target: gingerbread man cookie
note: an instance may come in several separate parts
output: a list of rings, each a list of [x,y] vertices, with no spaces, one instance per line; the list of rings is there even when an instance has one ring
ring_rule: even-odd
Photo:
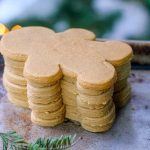
[[[114,104],[112,100],[113,92],[113,88],[117,79],[116,68],[128,63],[132,57],[132,49],[125,43],[114,41],[103,42],[95,41],[95,36],[92,32],[82,29],[70,29],[63,32],[57,33],[49,29],[42,27],[27,27],[11,32],[3,36],[0,45],[0,51],[8,61],[6,61],[6,66],[5,70],[10,71],[10,73],[23,77],[27,83],[23,86],[27,86],[27,98],[29,102],[29,106],[32,110],[31,118],[33,122],[43,126],[53,126],[63,122],[64,117],[80,122],[83,127],[89,131],[98,132],[104,131],[110,128],[113,122],[115,117]],[[14,67],[11,62],[18,64],[18,66]],[[24,62],[22,66],[19,66],[20,62]],[[93,125],[91,120],[96,120]],[[18,74],[19,68],[22,74]]]

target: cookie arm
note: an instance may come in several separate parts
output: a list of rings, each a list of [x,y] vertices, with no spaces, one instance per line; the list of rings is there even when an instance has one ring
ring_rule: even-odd
[[[43,58],[42,56],[32,55],[33,56],[29,56],[25,64],[24,70],[24,74],[25,78],[34,82],[41,83],[49,83],[54,82],[58,80],[62,77],[62,73],[58,64],[56,64],[52,61],[53,62],[50,62],[50,58],[45,58],[46,56]]]

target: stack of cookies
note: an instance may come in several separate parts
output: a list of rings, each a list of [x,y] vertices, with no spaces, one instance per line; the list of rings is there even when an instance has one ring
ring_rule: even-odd
[[[64,76],[64,77],[61,81],[62,92],[63,102],[65,104],[66,108],[66,118],[67,118],[74,121],[80,122],[83,128],[87,129],[89,131],[96,132],[100,132],[108,130],[112,125],[114,121],[115,117],[115,106],[112,99],[113,93],[113,87],[108,88],[110,89],[100,90],[90,89],[85,88],[82,86],[74,79]]]
[[[111,63],[115,68],[117,76],[117,80],[115,84],[114,85],[114,90],[113,99],[117,108],[121,108],[122,107],[129,101],[131,94],[131,90],[130,85],[128,82],[128,78],[130,73],[131,67],[131,62],[132,54],[130,46],[124,43],[116,41],[109,41],[107,42],[103,42],[104,45],[107,44],[110,46],[104,46],[104,49],[99,49],[99,51],[103,57],[105,57],[107,61]],[[111,46],[112,52],[111,54],[110,48]]]
[[[17,105],[17,106],[28,107],[27,90],[27,86],[26,88],[27,83],[24,77],[23,76],[24,63],[26,62],[15,60],[14,60],[6,56],[5,58],[4,56],[5,66],[3,77],[3,82],[5,87],[8,92],[7,91],[8,98],[11,102]]]
[[[92,89],[87,89],[83,87],[79,84],[77,84],[78,90],[79,96],[78,94],[77,101],[78,105],[78,109],[82,117],[82,121],[81,123],[82,127],[88,130],[88,131],[97,132],[102,132],[107,130],[112,127],[112,125],[115,119],[115,105],[114,105],[112,97],[113,93],[113,87],[109,87],[109,89],[98,90]]]
[[[28,94],[28,99],[29,105],[32,111],[31,116],[31,120],[35,123],[42,126],[56,126],[56,125],[61,123],[64,121],[65,113],[65,108],[63,103],[62,102],[61,93],[61,89],[59,81],[54,83],[47,83],[42,84],[42,83],[39,84],[32,81],[28,80],[28,86],[27,84]]]
[[[31,120],[36,124],[43,126],[54,126],[63,122],[65,117],[74,121],[78,121],[82,126],[85,129],[92,132],[102,132],[111,128],[115,119],[115,105],[113,99],[114,98],[117,105],[125,103],[123,98],[128,96],[124,88],[128,87],[127,78],[129,71],[127,71],[128,65],[132,56],[132,50],[126,43],[110,41],[108,42],[101,42],[95,41],[95,36],[92,32],[82,29],[72,29],[59,33],[55,33],[51,30],[43,27],[27,27],[16,31],[13,31],[3,36],[0,47],[1,52],[5,59],[5,64],[4,83],[8,92],[8,95],[12,95],[12,91],[8,87],[8,83],[17,84],[19,96],[26,98],[26,104],[28,99],[29,108],[32,110],[31,115]],[[16,77],[8,81],[8,71]],[[11,98],[10,100],[19,105],[23,106],[15,101]],[[27,94],[22,92],[23,87]],[[8,64],[9,60],[14,60]],[[20,62],[22,62],[22,67],[20,66]],[[11,69],[17,66],[17,69]],[[21,101],[22,103],[23,99],[18,99]],[[17,89],[13,87],[12,89]]]
[[[27,83],[24,77],[23,78],[23,73],[24,65],[25,61],[16,60],[6,56],[5,58],[4,56],[5,66],[3,77],[3,81],[4,85],[8,92],[7,95],[8,95],[8,99],[13,103],[19,106],[26,107],[28,107],[27,94],[27,89],[26,87]],[[1,24],[0,25],[0,33],[3,34],[9,32],[9,30],[5,25]],[[14,30],[19,29],[22,27],[18,25],[11,27],[11,31]]]
[[[62,96],[64,105],[65,103],[66,111],[66,118],[67,118],[74,121],[80,122],[80,115],[77,109],[77,97],[78,93],[76,85],[76,80],[77,79],[66,76],[64,76],[62,80],[61,80]]]
[[[126,61],[126,63],[119,66],[115,66],[115,67],[117,74],[117,82],[115,84],[114,93],[113,97],[116,107],[119,108],[123,107],[129,100],[131,95],[131,88],[129,82],[128,84],[128,79],[131,68],[131,64],[129,59],[127,63]]]

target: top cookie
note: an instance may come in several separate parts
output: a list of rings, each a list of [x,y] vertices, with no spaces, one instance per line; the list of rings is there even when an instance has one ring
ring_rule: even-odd
[[[59,79],[64,75],[76,78],[80,85],[86,88],[101,89],[105,89],[110,87],[114,84],[116,76],[115,70],[112,65],[121,65],[127,62],[131,59],[132,55],[132,49],[127,44],[120,42],[112,42],[114,41],[102,42],[94,41],[95,36],[92,32],[82,29],[70,29],[64,32],[56,33],[48,28],[40,27],[26,27],[21,29],[13,31],[4,35],[1,41],[0,46],[1,53],[6,56],[12,59],[19,61],[26,61],[24,69],[24,76],[28,79],[41,83],[53,82]]]

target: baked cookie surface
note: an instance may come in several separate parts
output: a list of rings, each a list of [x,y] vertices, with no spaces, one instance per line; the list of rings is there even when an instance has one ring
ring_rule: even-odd
[[[57,80],[61,78],[62,74],[71,76],[76,77],[83,86],[99,88],[112,84],[115,77],[115,70],[113,66],[107,62],[111,62],[114,64],[119,64],[123,62],[127,59],[130,59],[132,55],[132,51],[130,47],[126,44],[121,42],[115,42],[107,41],[109,42],[104,42],[90,41],[95,38],[92,33],[86,30],[80,31],[79,37],[73,33],[79,30],[70,30],[60,33],[55,33],[51,30],[43,27],[28,27],[13,31],[8,34],[4,35],[1,42],[1,53],[13,59],[26,60],[24,71],[24,75],[32,80],[36,80],[40,82],[45,82],[50,81]]]
[[[112,98],[115,87],[115,92],[122,93],[121,91],[126,85],[127,79],[130,69],[130,61],[132,57],[132,49],[127,44],[117,41],[100,42],[96,41],[94,33],[83,29],[70,29],[63,32],[57,33],[47,28],[41,27],[26,27],[21,29],[13,31],[3,36],[0,45],[0,50],[4,57],[5,61],[5,66],[4,83],[11,99],[15,103],[21,106],[25,104],[32,110],[31,119],[33,122],[42,126],[54,126],[63,122],[65,117],[76,121],[80,122],[83,128],[93,132],[100,132],[108,130],[112,125],[115,119],[115,106]],[[14,97],[12,93],[16,92],[16,88],[20,94],[25,94],[22,96],[24,101],[20,102],[18,97]],[[117,105],[122,104],[121,99],[125,96],[116,96],[115,102],[119,101]],[[129,69],[125,73],[121,73],[127,68]]]

